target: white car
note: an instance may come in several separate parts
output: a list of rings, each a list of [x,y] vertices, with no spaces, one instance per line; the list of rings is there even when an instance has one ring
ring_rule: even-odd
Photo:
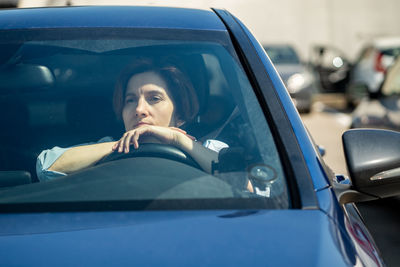
[[[379,96],[376,98],[364,98],[359,104],[352,114],[352,123],[351,128],[379,128],[400,131],[400,57],[398,57],[393,65],[389,69],[382,86],[379,91]]]
[[[393,62],[396,56],[400,54],[400,37],[386,37],[384,38],[378,38],[369,43],[362,50],[352,69],[348,86],[346,92],[349,105],[350,104],[358,104],[361,98],[369,94],[377,94],[384,79],[387,69]]]

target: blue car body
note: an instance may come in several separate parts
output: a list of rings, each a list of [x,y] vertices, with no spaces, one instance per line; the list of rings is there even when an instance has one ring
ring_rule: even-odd
[[[256,265],[279,266],[349,266],[353,265],[382,266],[383,262],[370,235],[353,204],[340,205],[330,182],[336,178],[323,161],[304,126],[287,90],[261,45],[244,25],[227,11],[214,9],[206,10],[148,7],[75,7],[14,10],[0,11],[0,33],[29,29],[88,28],[142,28],[177,29],[222,32],[231,37],[249,76],[257,89],[260,102],[271,110],[271,116],[293,168],[299,206],[292,209],[282,210],[252,209],[236,210],[132,211],[128,209],[116,211],[21,212],[0,209],[0,254],[2,266],[148,266],[156,265],[171,266],[244,266]],[[272,85],[275,91],[267,90],[265,85]]]

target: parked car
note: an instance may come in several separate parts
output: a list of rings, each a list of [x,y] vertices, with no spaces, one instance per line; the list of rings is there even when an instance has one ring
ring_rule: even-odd
[[[13,8],[17,7],[18,1],[19,0],[1,0],[0,3],[0,9],[3,8]]]
[[[299,112],[303,112],[306,113],[310,111],[312,106],[312,97],[318,91],[315,84],[315,80],[312,73],[304,62],[303,63],[293,46],[284,44],[264,44],[263,46],[284,82]]]
[[[0,167],[0,256],[2,266],[141,266],[145,265],[180,266],[246,266],[263,264],[275,266],[383,266],[382,259],[353,202],[397,195],[400,191],[397,171],[400,166],[400,133],[374,130],[352,130],[343,134],[344,148],[351,179],[333,173],[327,166],[304,126],[283,83],[263,48],[242,22],[227,11],[218,9],[202,10],[160,7],[93,7],[80,7],[6,10],[0,12],[0,44],[2,52],[0,59],[1,156]],[[108,149],[106,155],[75,171],[63,171],[54,167],[76,151],[93,148],[104,145]],[[167,113],[170,124],[163,126],[143,122],[128,126],[129,118],[157,118],[151,112],[159,109],[158,103],[168,104],[169,111],[157,115],[165,119]],[[128,79],[125,69],[144,62],[168,62],[176,67],[162,68],[163,72],[145,68]],[[183,116],[177,101],[187,93],[193,101],[184,107],[196,111],[191,118]],[[121,154],[114,146],[134,133],[142,137],[123,144],[131,150]],[[203,156],[203,162],[191,156],[195,148],[209,155],[218,156],[213,161]],[[85,162],[95,151],[86,154],[76,153],[69,160],[81,157]],[[175,134],[179,139],[158,139],[165,132]],[[112,106],[114,99],[116,114],[122,109],[123,124],[116,118]],[[155,130],[143,136],[138,133],[142,128]],[[56,157],[55,162],[46,167],[42,162]],[[105,136],[110,140],[102,143],[95,141]],[[171,72],[176,73],[183,79],[175,79]],[[41,179],[43,171],[47,178]]]
[[[346,89],[349,79],[350,72],[352,65],[345,54],[339,49],[333,46],[323,44],[312,46],[310,56],[310,63],[313,69],[316,74],[317,80],[319,87],[321,93],[338,93],[342,94],[345,93]]]
[[[346,98],[349,105],[356,106],[362,98],[370,95],[373,96],[378,93],[383,81],[388,67],[392,64],[394,60],[400,53],[400,37],[383,37],[381,38],[377,38],[363,47],[350,73],[350,77],[346,92]]]
[[[389,68],[384,81],[377,94],[373,97],[367,97],[363,98],[357,108],[353,111],[351,128],[379,128],[400,131],[400,57],[395,62],[392,67]]]

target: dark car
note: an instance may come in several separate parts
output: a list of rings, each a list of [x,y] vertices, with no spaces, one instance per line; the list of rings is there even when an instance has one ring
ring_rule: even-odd
[[[0,9],[3,8],[16,8],[18,4],[18,0],[0,0]]]
[[[312,99],[314,94],[318,92],[315,82],[315,79],[312,72],[306,64],[302,62],[294,47],[290,45],[272,44],[264,44],[263,46],[286,86],[299,112],[303,112],[306,113],[310,111],[312,106]]]
[[[384,81],[378,92],[375,96],[364,97],[356,108],[352,114],[352,121],[351,128],[379,128],[400,131],[400,58],[398,58],[393,65],[389,68]]]
[[[400,191],[397,171],[400,164],[399,133],[373,130],[353,130],[343,134],[344,147],[351,179],[334,175],[324,162],[303,124],[283,83],[264,50],[241,22],[227,11],[218,9],[201,10],[159,7],[112,7],[108,6],[5,10],[0,12],[0,109],[1,133],[0,190],[0,256],[2,266],[247,266],[254,265],[289,266],[383,266],[382,259],[353,202],[395,195]],[[162,118],[168,125],[137,119]],[[132,76],[126,76],[132,68],[137,72]],[[193,116],[183,116],[188,109]]]
[[[310,59],[310,63],[317,77],[317,81],[321,93],[328,93],[345,94],[347,86],[350,76],[350,72],[352,68],[352,64],[350,62],[341,50],[333,46],[329,45],[315,45],[311,47]]]

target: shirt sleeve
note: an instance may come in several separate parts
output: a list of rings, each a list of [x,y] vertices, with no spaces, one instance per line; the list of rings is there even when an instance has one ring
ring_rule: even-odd
[[[97,142],[87,143],[82,144],[66,148],[62,148],[57,146],[51,149],[45,150],[40,153],[37,159],[36,166],[36,171],[39,181],[45,181],[50,180],[68,175],[62,172],[52,171],[48,170],[59,157],[66,152],[69,148],[80,146],[113,141],[112,137],[104,137]]]
[[[225,143],[221,141],[211,139],[207,139],[203,144],[203,146],[216,152],[220,152],[219,151],[224,148],[228,148],[229,146]]]
[[[64,153],[70,148],[61,148],[56,146],[54,148],[42,151],[39,155],[37,159],[36,166],[36,170],[39,181],[45,181],[64,176],[66,176],[66,174],[61,172],[53,171],[49,171],[48,168],[51,167],[54,162]]]

